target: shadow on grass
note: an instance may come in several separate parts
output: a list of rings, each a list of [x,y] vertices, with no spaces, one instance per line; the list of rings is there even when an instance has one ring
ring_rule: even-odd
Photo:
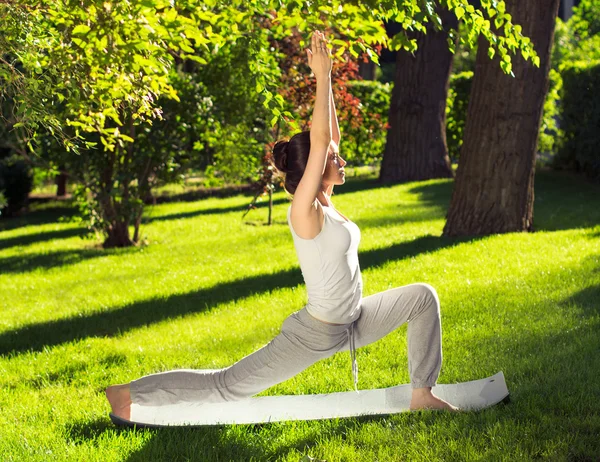
[[[588,182],[581,176],[566,172],[550,172],[544,171],[536,174],[535,187],[534,226],[536,230],[551,231],[590,227],[600,224],[600,185]]]
[[[165,299],[144,301],[124,307],[81,316],[34,324],[0,334],[0,354],[30,350],[38,351],[46,347],[89,337],[100,337],[116,335],[133,328],[151,324],[170,318],[175,318],[189,314],[202,312],[219,304],[246,297],[280,287],[295,287],[303,281],[299,270],[290,270],[270,275],[261,275],[226,283],[185,295],[175,295]]]
[[[247,210],[249,202],[246,204],[228,207],[218,207],[178,213],[157,216],[155,217],[150,216],[143,218],[143,224],[151,223],[157,221],[184,219],[205,215],[211,215],[235,212],[239,212],[241,217],[242,213]],[[288,202],[290,201],[286,198],[273,199],[273,205],[276,205]],[[268,207],[268,202],[263,202],[258,204],[258,210]]]
[[[83,237],[87,232],[87,230],[82,228],[70,228],[68,229],[49,231],[19,236],[3,239],[0,238],[0,251],[16,246],[26,246],[41,242],[45,242],[57,239],[65,239],[73,237]]]
[[[189,294],[172,296],[166,299],[144,301],[123,307],[81,316],[27,325],[21,328],[6,331],[0,334],[0,354],[18,353],[29,350],[39,351],[46,347],[89,337],[99,337],[117,335],[134,328],[159,322],[165,319],[174,318],[204,311],[221,304],[286,287],[295,287],[304,282],[299,268],[272,274],[254,276],[221,284]],[[425,252],[430,252],[456,244],[460,240],[430,236],[425,236],[413,241],[400,243],[384,248],[363,252],[359,256],[362,269],[378,267],[388,262],[413,257]],[[99,256],[104,256],[104,251],[98,251]]]
[[[62,203],[59,205],[50,204],[42,206],[32,206],[33,210],[23,216],[11,218],[4,218],[0,219],[0,233],[26,226],[40,225],[58,222],[60,218],[72,218],[77,214],[77,210],[73,207],[66,206]]]
[[[0,267],[2,273],[17,273],[32,272],[41,269],[48,270],[56,267],[76,264],[90,259],[109,256],[115,253],[113,249],[109,250],[97,248],[99,249],[79,249],[58,251],[46,253],[17,255],[9,257],[0,258]],[[134,251],[138,249],[135,248],[128,248]],[[123,248],[117,250],[123,253]]]

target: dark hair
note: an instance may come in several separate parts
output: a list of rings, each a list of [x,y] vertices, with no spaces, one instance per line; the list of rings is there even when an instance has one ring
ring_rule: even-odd
[[[273,148],[273,155],[275,166],[279,171],[285,174],[285,179],[284,183],[286,191],[293,195],[304,173],[309,156],[310,148],[310,131],[303,131],[291,137],[289,141],[278,141]]]

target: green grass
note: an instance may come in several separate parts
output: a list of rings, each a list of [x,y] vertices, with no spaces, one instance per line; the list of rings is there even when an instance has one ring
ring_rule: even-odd
[[[103,251],[94,241],[83,240],[77,224],[56,221],[56,217],[73,211],[41,205],[27,217],[0,223],[0,461],[98,461],[271,460],[296,461],[308,456],[330,461],[467,460],[599,460],[600,447],[600,188],[572,175],[543,172],[536,177],[535,232],[456,240],[441,237],[453,182],[440,180],[384,187],[369,179],[350,181],[334,196],[334,204],[361,227],[360,257],[366,295],[421,280],[435,286],[441,299],[444,358],[439,383],[473,380],[503,370],[513,401],[484,411],[452,415],[432,412],[408,413],[386,417],[192,429],[128,430],[112,426],[103,390],[109,384],[126,382],[145,374],[177,368],[215,368],[227,366],[271,340],[288,314],[303,307],[306,294],[285,216],[287,204],[282,192],[275,196],[274,227],[265,226],[266,208],[251,212],[242,223],[241,213],[250,199],[246,196],[164,204],[150,208],[143,232],[150,244],[139,248]],[[361,388],[384,387],[407,382],[406,326],[358,352]],[[269,390],[264,394],[292,394],[345,391],[352,389],[349,354],[340,354],[314,365],[292,379]]]

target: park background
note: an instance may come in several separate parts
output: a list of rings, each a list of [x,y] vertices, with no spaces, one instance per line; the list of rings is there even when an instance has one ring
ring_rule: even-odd
[[[128,7],[90,2],[75,11],[57,9],[40,21],[28,2],[2,6],[5,36],[0,39],[3,123],[0,127],[0,371],[0,457],[4,460],[558,460],[597,460],[600,455],[598,302],[600,282],[600,1],[574,2],[531,2],[530,9],[489,1],[497,31],[521,16],[540,26],[523,23],[523,35],[550,45],[536,48],[539,67],[533,65],[532,53],[509,57],[528,46],[512,28],[504,31],[515,41],[502,52],[479,40],[472,10],[450,15],[441,9],[442,31],[425,22],[423,28],[406,31],[401,21],[388,21],[379,31],[357,10],[355,37],[344,32],[344,17],[323,26],[337,53],[332,77],[342,136],[340,154],[349,162],[346,184],[335,189],[334,204],[362,228],[360,259],[366,295],[417,281],[433,284],[442,302],[444,363],[439,383],[468,381],[504,371],[513,402],[483,412],[446,415],[426,412],[388,417],[209,428],[130,431],[111,426],[103,388],[164,369],[225,367],[270,341],[287,315],[303,306],[306,294],[285,217],[289,199],[269,161],[273,142],[309,125],[314,86],[303,52],[313,19],[301,23],[290,1],[288,23],[273,21],[273,14],[241,9],[228,25],[218,2],[202,11],[216,33],[203,45],[176,42],[167,60],[146,34],[120,45],[107,24],[119,27]],[[360,388],[377,388],[408,382],[404,328],[359,352]],[[264,394],[320,393],[349,390],[351,383],[348,355],[335,355]],[[36,38],[48,38],[48,23],[69,36],[73,50],[37,49]],[[418,51],[391,51],[375,39],[381,33],[404,37],[395,45]],[[116,64],[104,51],[112,45],[137,58]],[[125,64],[145,78],[124,82],[115,73]],[[134,23],[119,31],[124,36],[155,25]],[[172,14],[164,28],[193,27]],[[89,22],[92,9],[104,9],[103,22]],[[459,32],[448,40],[451,27]]]

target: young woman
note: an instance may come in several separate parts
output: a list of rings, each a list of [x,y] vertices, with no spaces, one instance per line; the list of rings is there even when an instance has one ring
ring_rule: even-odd
[[[131,404],[155,406],[180,402],[215,402],[242,399],[252,396],[295,375],[319,360],[341,351],[351,351],[355,388],[358,378],[355,349],[378,340],[408,321],[408,364],[412,388],[411,409],[442,409],[455,411],[457,408],[433,395],[431,389],[436,383],[442,363],[441,330],[439,302],[435,289],[426,284],[411,284],[362,298],[362,281],[357,252],[360,239],[360,228],[335,209],[330,199],[334,186],[344,184],[344,161],[337,152],[340,136],[331,87],[331,57],[323,34],[315,31],[311,40],[311,49],[307,51],[308,63],[316,78],[316,100],[310,132],[303,132],[275,145],[274,154],[276,167],[285,174],[285,188],[294,197],[288,211],[288,221],[307,289],[308,303],[303,309],[292,314],[284,321],[280,334],[264,347],[227,368],[216,370],[176,370],[145,376],[128,384],[111,386],[105,391],[113,413],[129,421]]]

